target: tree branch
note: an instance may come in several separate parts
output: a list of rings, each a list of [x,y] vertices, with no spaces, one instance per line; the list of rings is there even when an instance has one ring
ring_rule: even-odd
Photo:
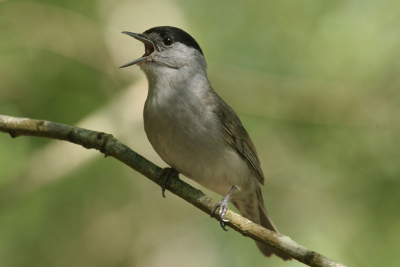
[[[112,156],[145,176],[157,184],[161,186],[162,181],[156,177],[162,169],[132,150],[128,147],[109,134],[89,130],[58,123],[47,121],[13,117],[4,115],[0,115],[0,131],[8,133],[14,138],[20,136],[33,136],[49,138],[67,141],[80,145],[88,149],[96,149],[108,156]],[[344,267],[344,265],[306,248],[298,244],[286,236],[269,230],[237,214],[229,209],[225,216],[230,221],[226,224],[243,235],[275,248],[295,259],[309,266],[327,266]],[[168,190],[205,212],[209,214],[216,203],[201,191],[194,188],[178,178],[172,178],[167,186]]]

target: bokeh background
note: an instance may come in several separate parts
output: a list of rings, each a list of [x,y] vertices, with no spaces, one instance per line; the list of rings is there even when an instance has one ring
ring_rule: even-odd
[[[237,112],[256,145],[266,177],[263,193],[267,208],[281,232],[303,245],[349,266],[398,266],[400,227],[400,2],[388,0],[377,1],[307,0],[261,1],[129,0],[38,0],[34,1],[0,0],[0,114],[50,120],[110,133],[153,162],[165,166],[149,145],[142,126],[142,110],[147,92],[147,81],[137,66],[119,70],[120,65],[143,55],[143,44],[119,33],[126,30],[138,33],[155,26],[168,25],[180,27],[191,33],[201,45],[209,65],[209,77],[215,89]],[[160,188],[134,171],[113,159],[68,143],[29,137],[11,138],[6,134],[0,134],[0,266],[239,266],[304,266],[296,261],[284,262],[276,257],[266,259],[258,251],[253,241],[233,231],[224,232],[215,220],[170,193],[163,200]],[[217,200],[222,197],[191,183]]]

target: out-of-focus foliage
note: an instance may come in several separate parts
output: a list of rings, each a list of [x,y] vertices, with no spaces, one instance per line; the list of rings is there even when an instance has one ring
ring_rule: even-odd
[[[209,65],[209,76],[214,88],[238,113],[256,145],[267,180],[263,191],[266,205],[278,228],[297,242],[349,266],[397,266],[398,238],[400,234],[400,64],[400,2],[391,0],[375,1],[192,1],[104,1],[84,0],[32,1],[2,0],[0,6],[0,114],[45,119],[75,125],[84,121],[89,124],[108,113],[107,124],[115,125],[124,118],[140,117],[141,111],[112,113],[120,98],[137,107],[137,99],[124,99],[122,95],[143,78],[137,66],[121,70],[117,67],[141,55],[143,48],[138,42],[119,33],[124,30],[141,32],[153,26],[168,25],[180,27],[191,33],[201,45]],[[60,142],[24,137],[14,140],[0,133],[0,266],[299,266],[295,261],[285,263],[277,258],[265,259],[258,251],[253,241],[231,231],[224,233],[216,221],[170,194],[163,200],[159,188],[118,162],[81,148],[70,154],[56,149]],[[151,149],[140,123],[123,133],[116,130],[111,133],[125,142],[136,141],[132,148],[162,165]],[[137,89],[137,94],[146,94],[145,82]],[[91,159],[67,165],[83,155]],[[109,130],[102,123],[96,124],[96,130]],[[217,200],[221,197],[206,191]]]

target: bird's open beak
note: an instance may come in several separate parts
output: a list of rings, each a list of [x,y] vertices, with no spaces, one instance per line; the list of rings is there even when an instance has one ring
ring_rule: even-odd
[[[135,33],[124,31],[123,34],[126,34],[144,43],[145,47],[145,54],[140,58],[129,62],[121,66],[120,67],[120,68],[124,68],[147,60],[154,51],[155,49],[153,42],[143,36],[143,35]]]

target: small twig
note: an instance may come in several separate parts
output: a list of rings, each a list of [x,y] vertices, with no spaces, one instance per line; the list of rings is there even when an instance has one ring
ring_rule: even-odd
[[[107,156],[111,156],[126,164],[162,187],[162,180],[158,179],[157,175],[162,169],[132,150],[128,147],[109,134],[104,133],[47,121],[13,117],[4,115],[0,115],[0,131],[8,133],[14,138],[20,136],[33,136],[49,138],[67,141],[80,145],[88,149],[96,149],[103,153]],[[309,266],[328,266],[343,267],[344,265],[306,248],[298,244],[287,236],[268,230],[230,210],[227,211],[226,218],[230,220],[226,224],[243,235],[270,246]],[[169,191],[187,201],[208,214],[217,203],[207,196],[201,191],[194,188],[178,178],[172,178],[166,187]]]

